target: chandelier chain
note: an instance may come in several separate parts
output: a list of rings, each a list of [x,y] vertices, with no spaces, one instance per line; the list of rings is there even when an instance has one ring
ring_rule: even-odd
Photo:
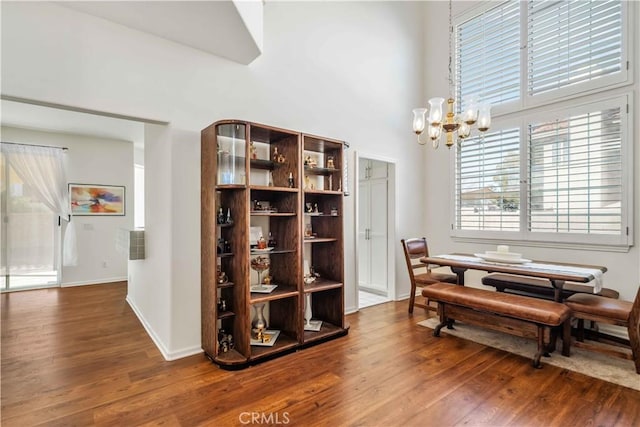
[[[452,68],[453,66],[452,62],[453,50],[453,34],[454,28],[453,30],[452,13],[452,1],[450,0],[449,3],[449,35],[448,39],[449,47],[448,68],[449,88],[449,92],[450,98],[454,99],[454,89]]]

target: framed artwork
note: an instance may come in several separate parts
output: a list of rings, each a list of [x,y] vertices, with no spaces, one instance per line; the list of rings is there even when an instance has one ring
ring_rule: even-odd
[[[81,184],[69,183],[69,196],[72,215],[100,215],[121,216],[125,215],[125,186],[117,186],[86,184]]]

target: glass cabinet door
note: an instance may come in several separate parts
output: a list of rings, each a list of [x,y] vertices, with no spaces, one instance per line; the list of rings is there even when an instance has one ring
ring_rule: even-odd
[[[229,124],[222,124],[217,126],[217,185],[243,185],[246,181],[245,158],[246,157],[245,124],[240,124],[231,123]]]

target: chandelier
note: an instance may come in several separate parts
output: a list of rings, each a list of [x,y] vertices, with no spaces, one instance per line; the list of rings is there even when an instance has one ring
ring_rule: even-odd
[[[432,98],[428,100],[429,108],[413,108],[413,130],[418,136],[417,141],[421,146],[427,143],[420,138],[426,127],[428,136],[431,140],[434,148],[438,148],[440,139],[443,132],[446,136],[446,144],[450,149],[454,142],[454,133],[458,139],[463,140],[471,135],[471,127],[475,124],[478,130],[482,134],[489,129],[491,123],[490,104],[480,102],[478,97],[474,95],[463,98],[464,110],[459,117],[454,113],[455,107],[454,89],[452,67],[453,37],[452,10],[452,0],[449,0],[449,49],[448,66],[449,96],[447,100],[446,116],[443,112],[443,104],[446,100],[440,97]]]

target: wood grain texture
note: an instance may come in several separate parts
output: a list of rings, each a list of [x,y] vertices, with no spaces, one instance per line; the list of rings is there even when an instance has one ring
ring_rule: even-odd
[[[405,301],[377,305],[346,317],[352,328],[348,336],[292,353],[240,371],[226,371],[209,362],[202,354],[170,362],[164,360],[126,302],[126,283],[31,291],[2,294],[1,419],[2,427],[46,425],[111,426],[165,425],[172,426],[242,426],[247,413],[271,414],[271,426],[286,415],[291,426],[427,426],[472,425],[562,426],[583,425],[622,426],[640,425],[640,392],[548,365],[542,370],[533,369],[526,358],[451,336],[433,338],[430,330],[416,325],[424,316],[420,310],[408,317]]]

